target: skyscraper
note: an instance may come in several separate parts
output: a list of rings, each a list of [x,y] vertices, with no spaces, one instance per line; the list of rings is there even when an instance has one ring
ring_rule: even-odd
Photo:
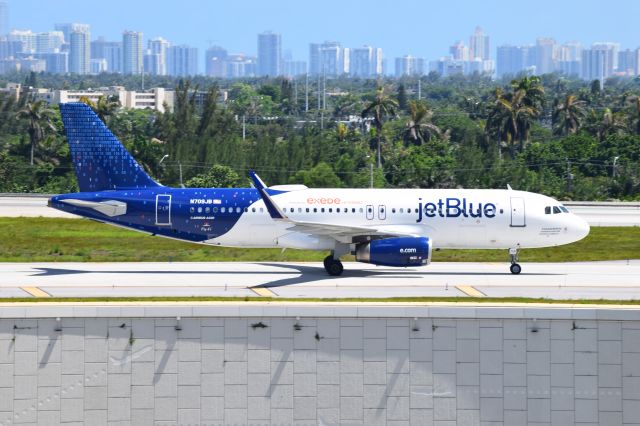
[[[553,38],[549,38],[541,37],[536,40],[536,48],[535,52],[536,58],[536,73],[539,74],[551,73],[557,70],[558,45]]]
[[[227,58],[228,54],[227,50],[219,46],[211,46],[206,50],[205,55],[205,71],[207,76],[215,77],[224,78],[226,74],[225,65]]]
[[[122,42],[105,41],[104,37],[100,37],[91,43],[91,59],[105,59],[107,63],[106,72],[117,73],[122,73]]]
[[[515,75],[524,70],[527,66],[527,54],[528,46],[520,46],[505,45],[497,47],[497,76],[502,77],[505,75]]]
[[[143,32],[128,31],[123,32],[123,74],[132,75],[142,74],[143,70]]]
[[[168,74],[172,76],[194,76],[198,74],[198,48],[183,45],[171,46],[168,50]]]
[[[468,61],[470,58],[469,47],[465,46],[462,41],[458,41],[451,46],[450,47],[449,52],[453,59],[456,60]]]
[[[11,42],[16,42],[20,43],[21,48],[20,52],[25,53],[31,53],[35,52],[36,42],[36,34],[29,30],[13,30],[8,34],[7,40]]]
[[[64,35],[65,43],[70,43],[70,39],[72,31],[85,32],[90,33],[90,27],[88,24],[70,23],[59,23],[54,25],[55,31],[61,31]]]
[[[152,39],[148,41],[148,53],[153,56],[154,60],[152,61],[154,66],[150,68],[145,66],[145,71],[150,74],[155,75],[167,75],[167,53],[170,46],[169,42],[160,37]]]
[[[282,71],[281,66],[282,57],[281,46],[281,36],[282,35],[270,32],[265,32],[258,35],[258,74],[261,76],[276,76],[280,75]]]
[[[417,58],[410,55],[406,55],[404,56],[395,58],[395,73],[396,77],[409,76],[420,76],[425,74],[425,60],[422,58]]]
[[[52,31],[48,32],[37,33],[35,37],[35,53],[50,53],[59,52],[61,48],[64,43],[64,34],[60,31]]]
[[[588,80],[599,80],[602,85],[606,79],[612,75],[615,68],[614,63],[617,63],[617,45],[613,43],[594,43],[591,48],[583,50],[582,55],[582,78]]]
[[[351,76],[366,77],[371,77],[383,74],[382,73],[382,48],[375,48],[371,46],[363,46],[365,47],[351,49],[350,53],[349,72]]]
[[[470,38],[470,47],[469,47],[471,60],[478,58],[482,60],[487,60],[491,59],[490,48],[490,40],[489,36],[485,34],[481,27],[477,26],[473,34]]]
[[[91,58],[90,49],[90,38],[89,25],[74,27],[69,36],[70,43],[69,54],[69,72],[82,75],[91,73],[90,62]]]

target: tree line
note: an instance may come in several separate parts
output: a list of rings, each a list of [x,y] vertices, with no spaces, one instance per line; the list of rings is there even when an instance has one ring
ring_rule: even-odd
[[[433,73],[418,79],[334,79],[325,81],[281,78],[222,81],[203,78],[189,81],[165,79],[175,92],[173,108],[164,112],[121,108],[116,99],[102,98],[95,104],[84,98],[152,176],[167,185],[204,186],[247,185],[247,170],[256,169],[268,184],[301,183],[313,187],[349,187],[470,188],[511,187],[548,194],[563,199],[640,199],[640,79],[618,78],[602,81],[585,82],[554,74],[538,76],[521,75],[495,82],[481,75],[441,77]],[[58,109],[24,96],[19,100],[4,95],[0,100],[0,192],[71,192],[77,189]],[[113,81],[109,75],[83,78],[32,74],[23,77],[28,85],[45,81],[76,88]],[[136,78],[119,76],[128,85],[136,86]]]

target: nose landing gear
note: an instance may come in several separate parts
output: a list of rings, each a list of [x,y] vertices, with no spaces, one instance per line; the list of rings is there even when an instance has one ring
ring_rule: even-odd
[[[518,248],[509,248],[509,253],[511,261],[510,272],[515,275],[520,274],[521,270],[521,266],[517,263],[518,261]]]

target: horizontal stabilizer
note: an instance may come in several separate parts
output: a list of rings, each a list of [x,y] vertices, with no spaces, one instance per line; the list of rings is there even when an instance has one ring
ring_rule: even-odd
[[[90,208],[97,211],[102,214],[111,217],[119,216],[127,213],[127,204],[123,202],[115,200],[110,200],[99,202],[76,199],[64,199],[59,201],[77,207]]]

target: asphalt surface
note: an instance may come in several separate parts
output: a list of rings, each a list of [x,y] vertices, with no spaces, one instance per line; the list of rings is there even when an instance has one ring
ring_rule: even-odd
[[[509,273],[507,263],[435,263],[426,267],[401,269],[380,267],[357,263],[345,263],[345,271],[342,277],[328,277],[320,263],[60,263],[0,263],[0,297],[129,297],[152,296],[264,296],[293,298],[400,297],[434,296],[523,297],[565,299],[614,299],[619,300],[640,299],[640,260],[626,261],[570,263],[524,263],[522,273],[516,276]]]
[[[640,226],[640,203],[612,203],[590,202],[568,202],[564,204],[572,211],[585,219],[592,226]],[[33,196],[0,196],[0,217],[52,217],[77,218],[78,216],[47,207],[48,198]]]

